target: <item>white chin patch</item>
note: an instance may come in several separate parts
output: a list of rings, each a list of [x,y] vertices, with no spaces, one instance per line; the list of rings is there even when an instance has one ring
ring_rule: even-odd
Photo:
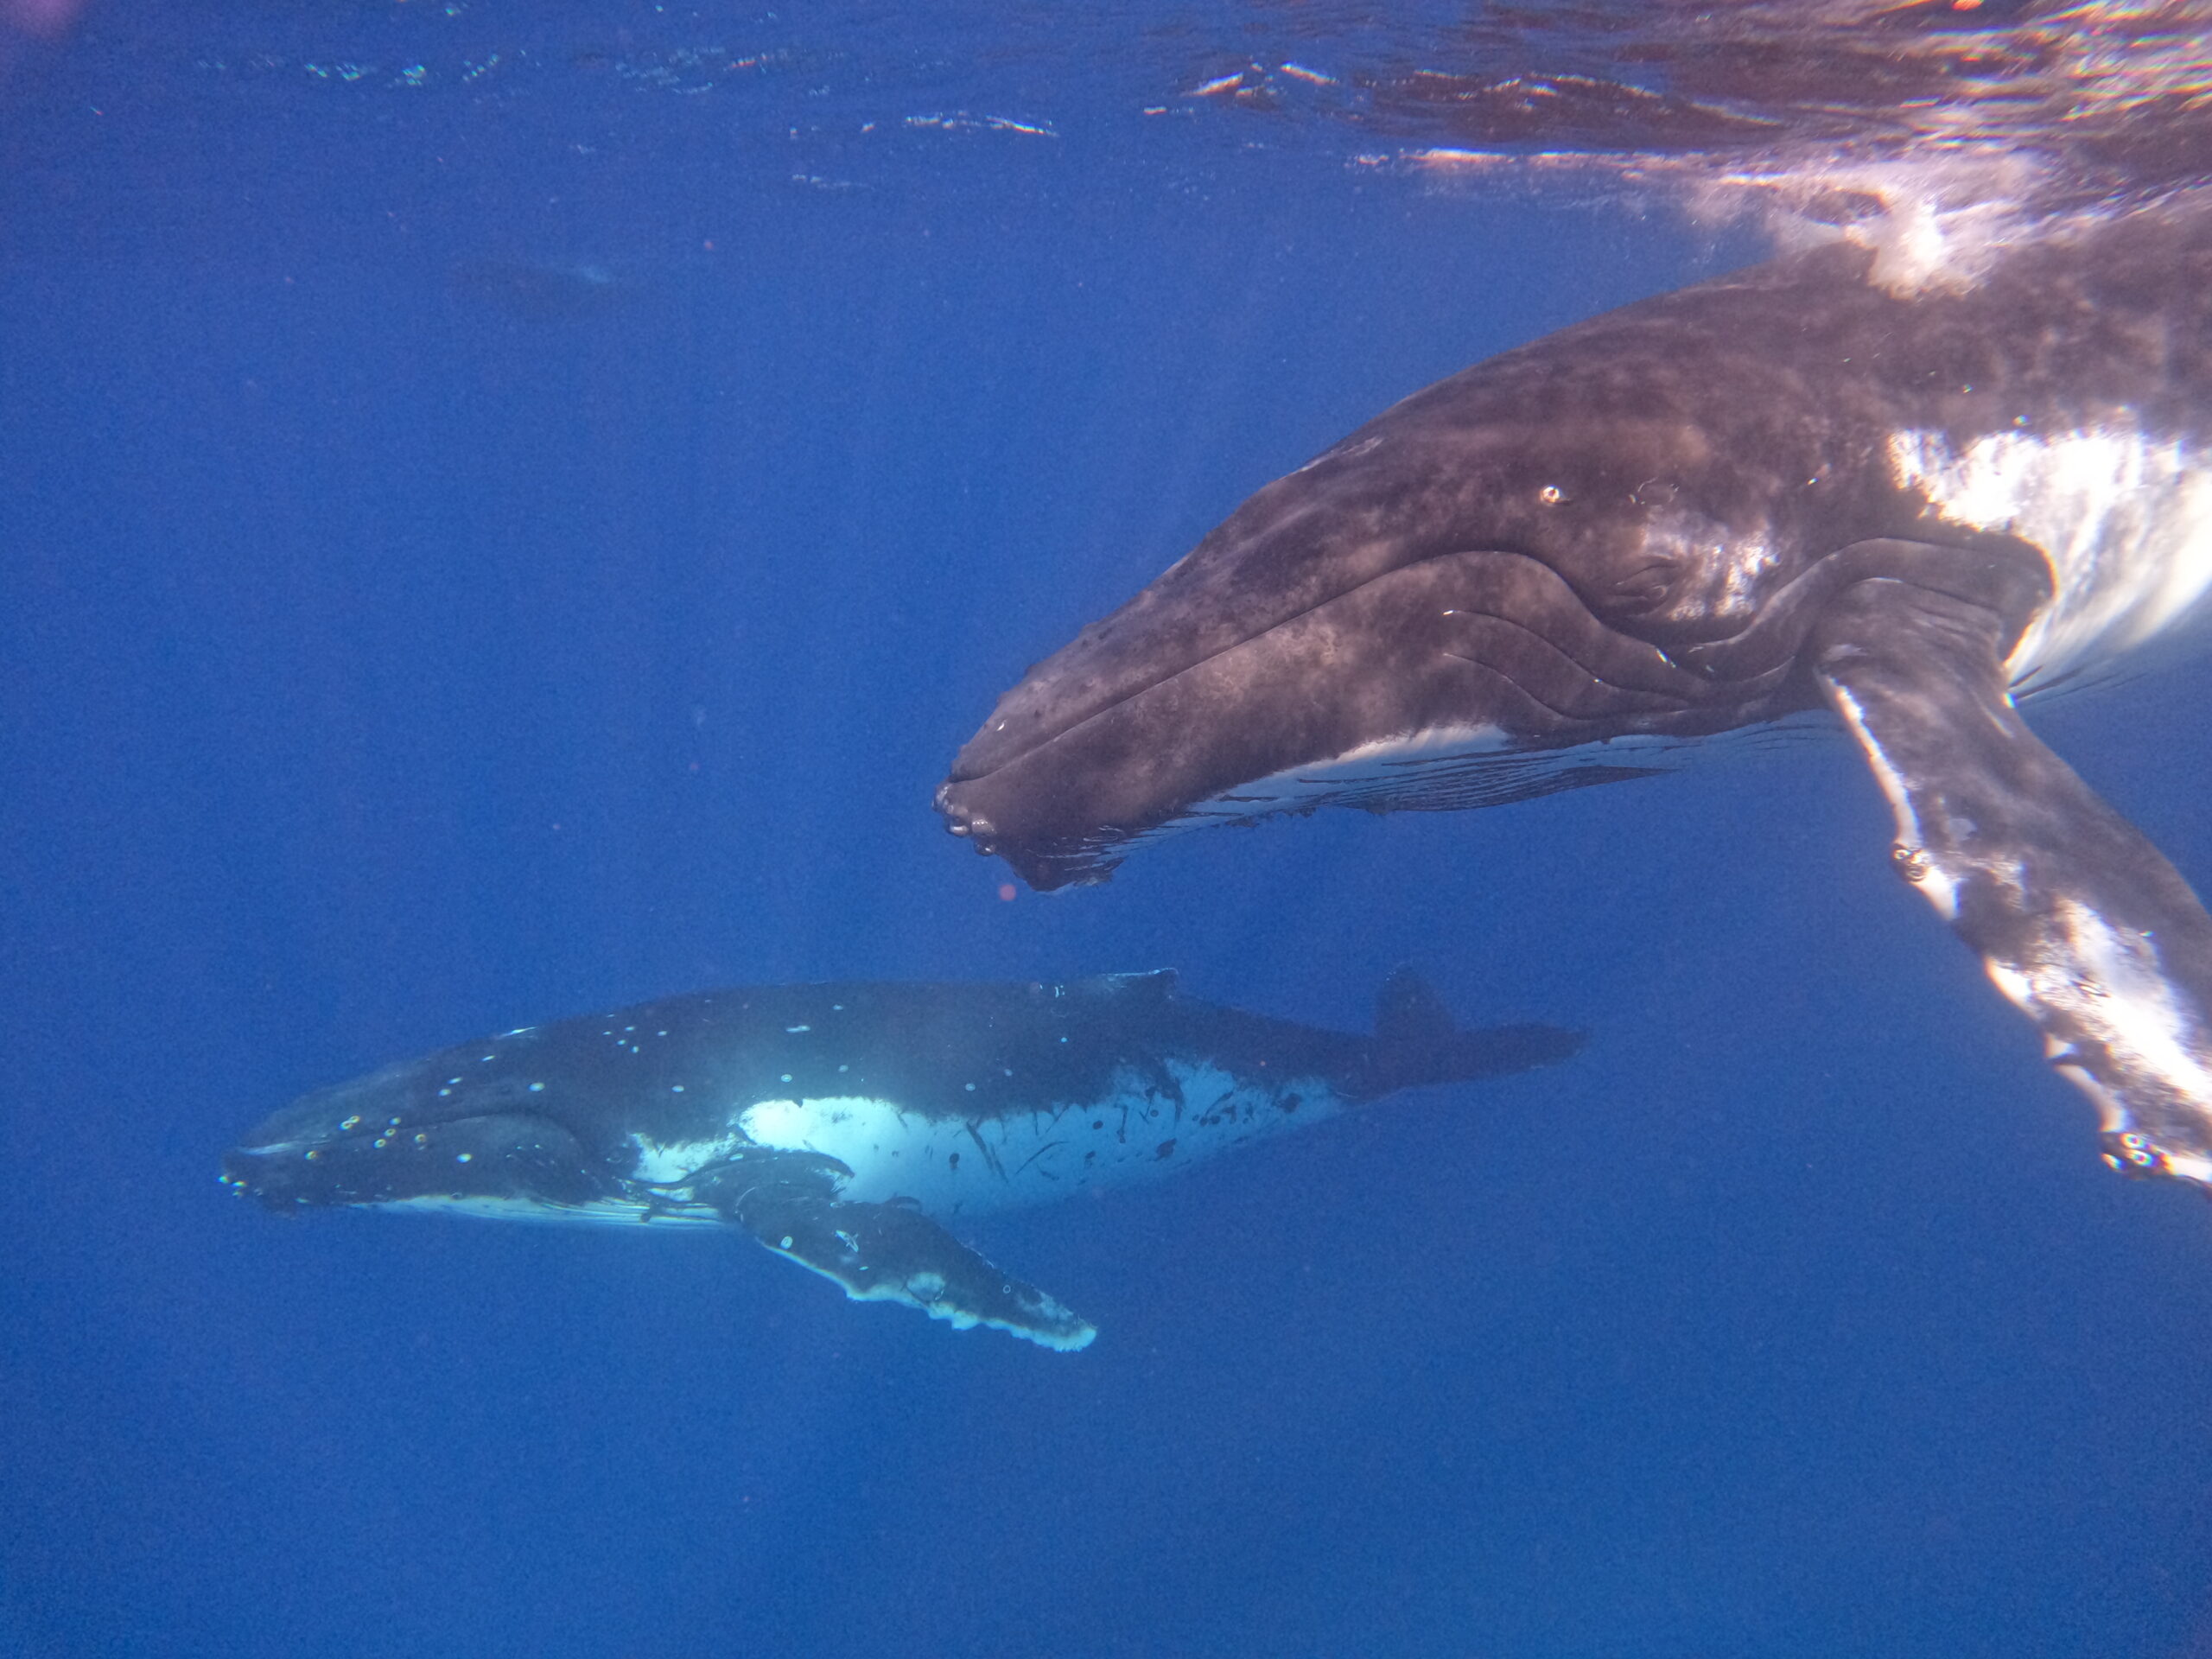
[[[1274,774],[1194,805],[1179,817],[1116,846],[1117,854],[1160,837],[1211,823],[1249,823],[1274,814],[1338,806],[1374,811],[1468,810],[1511,804],[1600,781],[1611,771],[1673,772],[1722,756],[1747,757],[1794,745],[1826,721],[1798,714],[1759,726],[1698,736],[1632,734],[1553,749],[1512,749],[1497,728],[1441,728],[1370,742],[1337,759]]]

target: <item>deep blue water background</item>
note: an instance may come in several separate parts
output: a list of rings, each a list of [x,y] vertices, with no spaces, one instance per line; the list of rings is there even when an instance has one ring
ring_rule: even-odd
[[[1427,194],[1398,180],[1227,151],[1120,171],[1098,149],[957,138],[844,191],[710,157],[695,114],[628,116],[620,165],[580,173],[556,104],[321,113],[177,92],[117,102],[118,64],[61,51],[14,62],[0,210],[0,1650],[33,1655],[798,1655],[2173,1656],[2212,1654],[2212,1211],[2183,1191],[2125,1185],[2097,1163],[2089,1113],[1887,865],[1885,809],[1840,741],[1480,815],[1323,817],[1163,845],[1102,890],[1001,901],[1002,872],[943,836],[927,803],[948,759],[1022,666],[1137,588],[1243,498],[1401,395],[1522,339],[1742,257],[1652,219]],[[1572,1066],[1484,1088],[1429,1090],[1150,1189],[978,1224],[979,1243],[1100,1324],[1073,1357],[843,1300],[742,1239],[329,1215],[288,1226],[226,1196],[215,1165],[238,1131],[300,1090],[484,1031],[715,983],[823,977],[1044,977],[1174,965],[1198,995],[1350,1028],[1399,962],[1417,962],[1469,1019],[1554,1018],[1594,1033]],[[2042,728],[2200,882],[2212,879],[2200,665],[2049,708]],[[603,261],[619,286],[552,315],[453,274],[480,260]]]

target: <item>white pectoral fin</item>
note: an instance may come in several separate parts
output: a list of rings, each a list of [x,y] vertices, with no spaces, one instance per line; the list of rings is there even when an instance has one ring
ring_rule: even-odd
[[[2172,865],[2026,728],[2008,698],[2002,659],[2016,626],[2000,582],[1981,594],[1966,581],[1941,590],[1898,580],[1859,582],[1832,600],[1808,646],[1821,688],[1855,736],[1896,811],[1895,863],[1982,958],[1993,982],[2042,1029],[2051,1064],[2096,1100],[2103,1117],[2105,1156],[2123,1173],[2178,1177],[2212,1188],[2212,919]]]
[[[1095,1327],[1038,1288],[1003,1273],[917,1209],[897,1204],[849,1203],[797,1184],[762,1184],[749,1190],[731,1206],[731,1217],[771,1249],[840,1284],[851,1300],[902,1302],[962,1329],[984,1325],[1064,1352],[1084,1348],[1096,1336]]]

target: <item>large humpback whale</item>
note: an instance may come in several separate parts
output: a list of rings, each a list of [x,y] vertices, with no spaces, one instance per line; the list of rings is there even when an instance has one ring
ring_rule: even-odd
[[[2212,921],[2168,861],[2027,729],[2012,697],[2105,662],[2194,615],[2212,582],[2212,217],[2145,213],[2013,247],[1972,287],[1899,295],[1872,281],[1867,251],[1837,245],[1624,308],[1510,352],[1414,395],[1250,499],[1148,588],[1028,672],[959,754],[938,801],[950,826],[1043,888],[1103,877],[1133,844],[1178,827],[1337,804],[1377,809],[1489,805],[1676,763],[1699,739],[1827,706],[1854,737],[1896,814],[1895,867],[1981,957],[1994,983],[2041,1027],[2050,1062],[2096,1101],[2113,1166],[2212,1185]]]
[[[1419,978],[1402,969],[1382,988],[1371,1038],[1317,1029],[1178,995],[1172,973],[1110,976],[1061,984],[855,983],[746,988],[690,995],[467,1043],[304,1096],[264,1122],[225,1159],[224,1183],[282,1211],[308,1206],[439,1209],[509,1218],[731,1224],[864,1300],[905,1302],[961,1327],[986,1324],[1057,1349],[1086,1346],[1094,1328],[1049,1295],[1000,1271],[940,1223],[1161,1174],[1261,1137],[1412,1086],[1500,1075],[1562,1059],[1580,1046],[1578,1034],[1535,1024],[1462,1031]]]

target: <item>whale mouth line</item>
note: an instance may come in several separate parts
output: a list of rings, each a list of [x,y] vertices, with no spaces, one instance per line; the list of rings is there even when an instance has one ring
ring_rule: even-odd
[[[1179,662],[1092,708],[1077,719],[1033,735],[1023,747],[1007,754],[985,767],[969,771],[957,758],[939,793],[939,808],[961,821],[944,798],[953,787],[994,776],[1165,685],[1359,594],[1376,584],[1442,559],[1476,554],[1528,559],[1541,565],[1534,556],[1507,546],[1452,547],[1397,564],[1345,586],[1214,649]]]
[[[1545,560],[1508,545],[1455,546],[1379,571],[1224,645],[1148,677],[1065,724],[1033,733],[1022,748],[1003,754],[987,766],[967,768],[957,760],[938,792],[938,804],[961,834],[972,820],[949,799],[957,790],[1002,773],[1181,677],[1192,673],[1389,581],[1447,559],[1471,557],[1526,563],[1542,574],[1553,598],[1572,607],[1575,620],[1600,630],[1613,639],[1651,652],[1665,669],[1695,684],[1752,683],[1772,677],[1787,658],[1739,667],[1728,662],[1728,653],[1764,632],[1756,615],[1733,633],[1705,640],[1677,653],[1606,620],[1579,590]],[[1631,696],[1643,695],[1692,701],[1680,684],[1665,690],[1612,677],[1610,665],[1595,661],[1560,630],[1545,625],[1558,615],[1525,614],[1494,596],[1469,596],[1452,606],[1452,613],[1507,627],[1557,654],[1599,686]],[[1502,670],[1464,651],[1441,648],[1440,653],[1494,675]],[[1523,685],[1518,690],[1564,721],[1577,718],[1571,709],[1550,706]],[[1332,757],[1316,757],[1306,764],[1325,765]]]
[[[1796,648],[1821,604],[1853,582],[1883,575],[1943,585],[1942,564],[1980,550],[1973,540],[1911,541],[1878,536],[1845,542],[1815,556],[1731,632],[1668,645],[1608,620],[1575,584],[1541,557],[1505,544],[1454,546],[1376,572],[1215,648],[1148,675],[1065,724],[1037,727],[1018,749],[1002,751],[984,766],[957,756],[937,800],[957,834],[982,830],[981,822],[950,798],[962,787],[995,778],[1162,687],[1370,589],[1448,559],[1468,559],[1524,563],[1541,574],[1546,609],[1523,613],[1511,602],[1475,594],[1457,601],[1454,609],[1514,628],[1567,659],[1597,684],[1631,693],[1659,690],[1613,680],[1604,664],[1577,646],[1578,630],[1589,628],[1655,656],[1670,685],[1659,694],[1701,700],[1698,688],[1751,687],[1787,674]],[[977,737],[1001,737],[1004,732],[988,726]]]

